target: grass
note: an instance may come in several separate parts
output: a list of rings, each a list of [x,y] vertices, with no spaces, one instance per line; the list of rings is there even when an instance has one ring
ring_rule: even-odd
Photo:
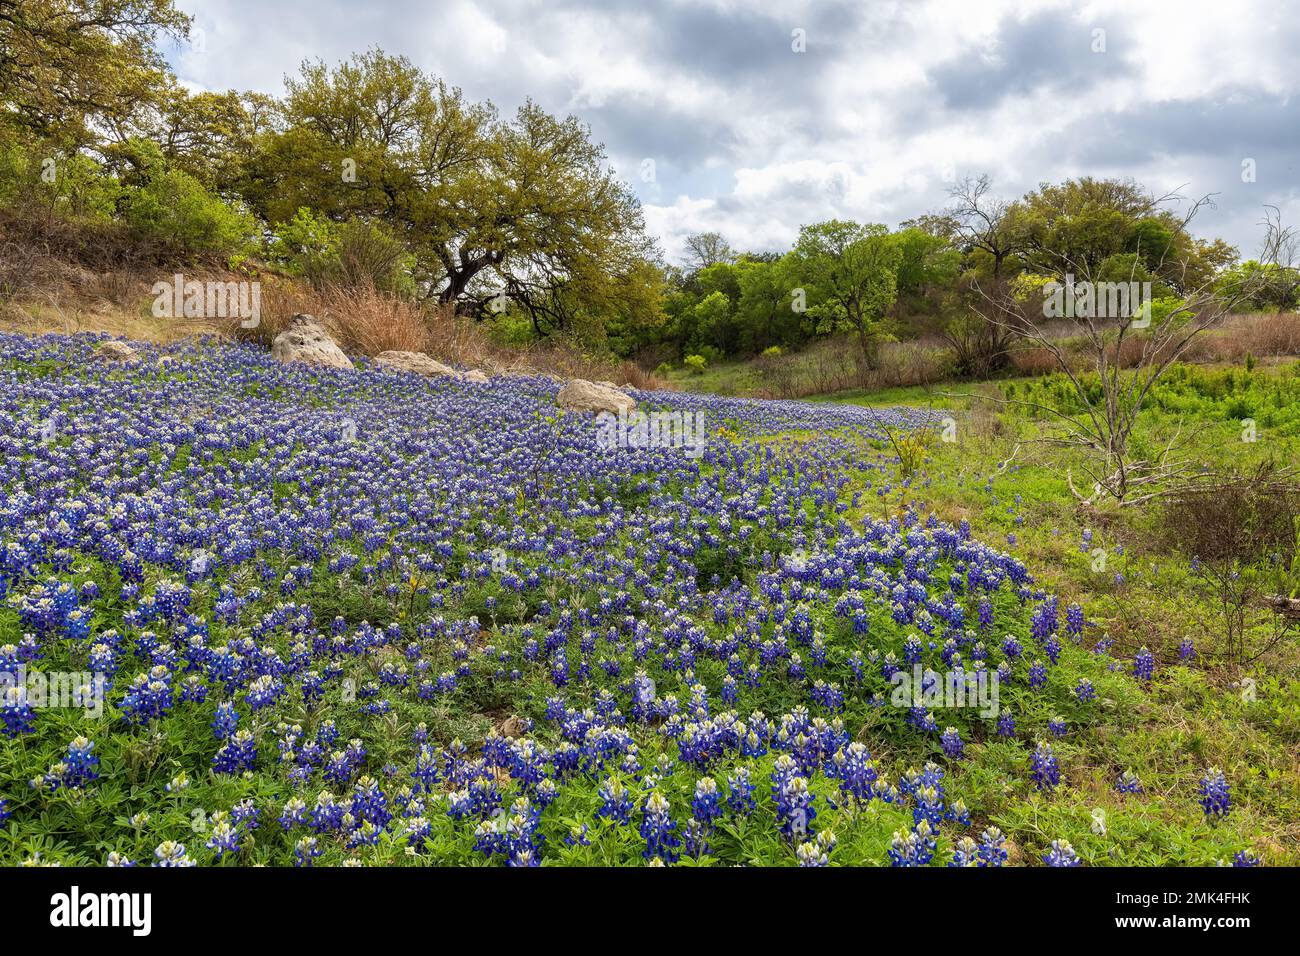
[[[872,394],[836,394],[832,399],[871,406],[903,403],[946,409],[957,421],[956,442],[934,442],[928,462],[909,486],[882,496],[872,505],[886,513],[907,499],[950,520],[969,521],[974,537],[1008,546],[1050,590],[1084,605],[1120,660],[1129,659],[1144,645],[1154,652],[1160,665],[1153,683],[1132,709],[1074,738],[1064,749],[1069,787],[1049,801],[1012,799],[998,792],[996,770],[1013,757],[996,747],[961,769],[972,774],[975,804],[1008,832],[1065,833],[1083,856],[1104,852],[1117,863],[1155,864],[1205,859],[1204,849],[1221,843],[1226,827],[1258,848],[1268,862],[1300,863],[1300,635],[1294,633],[1274,651],[1246,668],[1216,660],[1219,609],[1200,589],[1188,561],[1168,552],[1161,540],[1158,508],[1078,508],[1064,476],[1088,464],[1083,454],[1037,441],[1050,432],[1049,424],[976,396],[933,395],[924,389],[908,389]],[[1206,468],[1247,470],[1261,461],[1292,462],[1300,458],[1300,364],[1256,370],[1179,368],[1157,389],[1136,439],[1138,447],[1156,448],[1179,428],[1192,433],[1181,454]],[[1212,764],[1242,783],[1243,812],[1215,828],[1205,823],[1195,800],[1200,774]],[[1160,781],[1159,792],[1137,805],[1112,790],[1119,768],[1133,769],[1143,781]],[[1058,379],[1000,380],[999,393],[1028,400],[1061,394]],[[1200,659],[1188,665],[1177,663],[1182,640],[1193,639]],[[1256,416],[1255,441],[1243,441],[1241,418]],[[1258,614],[1255,638],[1264,640],[1270,614]],[[1095,811],[1101,811],[1106,833],[1098,833]],[[1081,547],[1085,531],[1092,535],[1091,545]],[[1018,445],[1021,452],[999,474]]]

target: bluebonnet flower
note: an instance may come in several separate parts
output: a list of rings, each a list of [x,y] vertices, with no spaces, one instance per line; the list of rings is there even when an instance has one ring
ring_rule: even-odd
[[[307,822],[307,805],[300,797],[293,797],[285,803],[282,813],[278,819],[281,827],[287,831],[296,826]]]
[[[1044,863],[1050,867],[1076,867],[1081,866],[1082,862],[1073,849],[1070,843],[1064,840],[1054,840],[1048,853],[1043,856]]]
[[[723,812],[719,803],[718,788],[715,780],[710,777],[702,777],[696,784],[692,805],[692,811],[694,818],[707,827],[711,827],[713,822]]]
[[[833,832],[827,831],[821,831],[814,840],[801,842],[796,849],[796,858],[800,867],[829,867],[829,857],[837,844],[837,840]]]
[[[970,836],[963,836],[956,842],[951,860],[948,864],[949,867],[976,867],[980,865],[978,850],[978,845]]]
[[[776,801],[776,812],[779,829],[790,840],[802,839],[810,831],[810,827],[817,814],[814,804],[815,796],[809,791],[808,782],[803,776],[791,776],[782,783]]]
[[[642,855],[647,859],[658,858],[666,862],[675,862],[678,857],[678,850],[681,841],[675,834],[676,823],[671,819],[668,801],[660,792],[654,791],[647,799],[643,809],[643,819],[640,830],[641,835],[646,841],[646,848]]]
[[[730,811],[739,816],[745,816],[755,809],[756,803],[753,793],[755,788],[750,779],[749,768],[741,766],[728,777],[728,791],[727,803]]]
[[[12,738],[24,733],[32,733],[34,729],[35,713],[28,700],[25,687],[18,685],[5,687],[0,693],[0,717],[5,735]]]
[[[257,755],[255,740],[248,730],[240,730],[235,732],[212,759],[212,766],[215,772],[226,774],[238,774],[253,768]]]
[[[1201,779],[1199,784],[1200,796],[1199,801],[1208,820],[1226,817],[1231,808],[1230,788],[1224,774],[1216,767],[1210,767]]]
[[[956,728],[950,726],[946,728],[941,738],[941,744],[945,754],[951,759],[961,759],[964,752],[964,746],[959,733]]]
[[[189,857],[184,844],[171,841],[165,841],[156,847],[154,854],[155,859],[152,865],[156,867],[192,867],[197,864]]]
[[[214,736],[220,740],[225,740],[235,733],[238,728],[239,716],[232,702],[221,702],[217,706],[212,725]]]
[[[1051,745],[1045,742],[1039,742],[1031,758],[1033,776],[1037,789],[1052,792],[1059,784],[1060,777],[1058,762],[1052,751]]]
[[[1147,647],[1143,646],[1138,652],[1134,660],[1133,667],[1134,675],[1138,680],[1147,681],[1152,679],[1155,668],[1155,661],[1154,657]]]
[[[1066,617],[1066,634],[1076,643],[1081,641],[1085,623],[1083,608],[1078,604],[1073,602],[1067,606]]]
[[[997,827],[989,827],[982,832],[977,853],[980,867],[1001,867],[1007,860],[1008,854],[1005,848],[1005,837]]]
[[[60,762],[52,766],[42,781],[33,781],[33,786],[42,783],[52,790],[64,787],[71,789],[79,789],[99,778],[99,758],[93,753],[94,743],[83,736],[74,739],[69,745],[65,756]]]
[[[1128,794],[1138,794],[1145,791],[1139,779],[1133,772],[1126,770],[1121,773],[1116,781],[1115,788],[1118,792]]]
[[[1096,693],[1092,683],[1088,678],[1080,678],[1076,684],[1075,693],[1079,701],[1085,703],[1095,699]]]
[[[865,745],[858,741],[838,749],[828,770],[829,774],[839,779],[841,792],[847,797],[860,804],[871,799],[878,775],[870,754]]]
[[[937,830],[945,815],[943,798],[940,789],[934,786],[922,786],[917,789],[915,794],[916,804],[913,809],[914,824],[918,824],[922,821],[928,821],[931,826]]]
[[[206,842],[206,846],[214,851],[219,860],[227,852],[234,853],[238,852],[240,845],[239,831],[228,821],[224,819],[217,819],[222,815],[218,812],[213,814],[213,824],[210,837]]]
[[[1231,865],[1234,867],[1240,867],[1245,868],[1262,866],[1262,859],[1248,850],[1241,850],[1235,854]]]
[[[917,867],[929,865],[933,857],[937,845],[932,831],[927,821],[923,820],[910,831],[895,831],[888,854],[893,867]]]
[[[632,803],[628,790],[617,776],[610,776],[599,789],[599,794],[603,802],[601,806],[597,811],[598,815],[605,817],[616,823],[625,825],[631,822]]]
[[[299,839],[295,845],[294,851],[295,867],[311,867],[315,859],[319,857],[323,852],[316,837],[308,836]]]

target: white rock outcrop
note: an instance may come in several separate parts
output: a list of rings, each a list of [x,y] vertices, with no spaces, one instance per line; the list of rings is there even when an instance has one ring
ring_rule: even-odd
[[[284,363],[297,362],[315,366],[345,369],[353,369],[353,363],[334,341],[325,328],[315,317],[307,314],[295,314],[286,329],[274,338],[271,351],[273,358]]]
[[[633,398],[618,389],[597,383],[579,379],[574,379],[566,383],[557,396],[557,400],[561,408],[571,411],[609,412],[617,415],[620,411],[632,412],[637,406]]]
[[[112,362],[119,362],[134,361],[138,356],[135,349],[123,342],[114,340],[107,340],[100,343],[95,349],[95,356],[98,360]]]
[[[459,374],[456,370],[437,361],[424,353],[408,351],[390,351],[379,353],[374,359],[377,364],[393,369],[433,377],[459,378]]]

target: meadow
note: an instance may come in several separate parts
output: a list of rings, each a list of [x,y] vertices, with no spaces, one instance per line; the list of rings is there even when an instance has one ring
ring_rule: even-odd
[[[137,346],[141,360],[107,367],[92,358],[100,335],[0,335],[0,671],[12,675],[0,711],[0,865],[829,865],[904,866],[1297,864],[1300,704],[1294,631],[1252,660],[1228,660],[1195,564],[1161,534],[1159,508],[1077,507],[1064,479],[1073,453],[1040,442],[1048,424],[1011,401],[1063,395],[1057,376],[784,402],[635,390],[641,408],[703,413],[709,437],[699,458],[672,447],[604,449],[591,414],[561,412],[551,378],[515,374],[480,384],[391,372],[362,359],[356,372],[277,364],[257,346],[206,339]],[[1156,444],[1194,420],[1189,454],[1210,465],[1293,460],[1300,440],[1300,379],[1293,364],[1230,371],[1177,366],[1156,392],[1139,440]],[[72,703],[32,693],[34,675],[103,675]],[[954,680],[993,690],[976,705],[950,706],[941,691]],[[1245,628],[1251,648],[1277,623],[1262,613]]]

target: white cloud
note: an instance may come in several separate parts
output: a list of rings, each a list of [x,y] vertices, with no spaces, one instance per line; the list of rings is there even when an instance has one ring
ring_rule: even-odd
[[[781,249],[792,243],[800,224],[835,215],[893,224],[945,203],[945,173],[989,172],[1008,195],[1075,174],[1130,175],[1158,190],[1188,182],[1190,192],[1222,192],[1220,209],[1202,219],[1201,229],[1251,248],[1261,203],[1292,201],[1299,176],[1286,168],[1300,135],[1278,131],[1295,123],[1286,106],[1300,84],[1291,52],[1300,36],[1300,15],[1256,0],[1225,6],[1167,0],[1138,5],[1122,0],[1069,4],[1054,0],[914,0],[771,3],[760,0],[637,2],[630,0],[461,0],[439,3],[399,0],[363,5],[350,0],[179,0],[205,30],[207,52],[173,51],[180,78],[195,88],[280,90],[282,77],[307,56],[333,61],[372,46],[403,54],[477,98],[490,98],[507,113],[529,96],[554,112],[572,112],[587,121],[644,202],[647,224],[672,257],[689,231],[717,230],[740,248]],[[1257,112],[1245,128],[1209,105],[1232,95]],[[1251,191],[1236,181],[1241,157],[1260,153],[1261,175]],[[790,30],[807,30],[808,52],[791,52]],[[655,182],[644,182],[637,172],[646,157],[656,160]],[[1105,30],[1106,52],[1092,53],[1096,29]]]

